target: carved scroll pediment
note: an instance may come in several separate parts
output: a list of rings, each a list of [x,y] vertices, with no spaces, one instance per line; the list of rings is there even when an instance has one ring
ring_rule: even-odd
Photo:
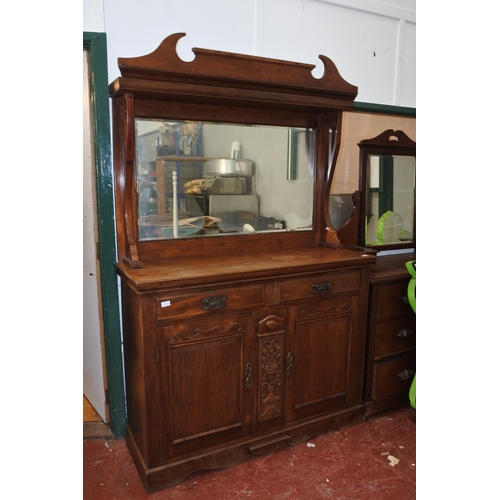
[[[369,146],[384,147],[397,147],[399,148],[404,147],[408,147],[415,148],[417,143],[407,136],[404,132],[400,130],[396,130],[388,129],[383,132],[374,138],[362,140],[357,144],[361,147]]]
[[[318,55],[324,66],[324,72],[321,78],[315,78],[312,73],[315,65],[234,53],[196,48],[191,49],[196,56],[192,61],[186,62],[179,58],[176,48],[178,41],[186,35],[185,33],[176,33],[165,38],[155,51],[143,56],[127,58],[118,58],[118,65],[123,77],[193,83],[201,82],[205,85],[209,82],[220,86],[237,87],[239,82],[247,88],[251,87],[256,89],[273,88],[294,88],[303,90],[326,92],[325,97],[332,97],[332,93],[344,99],[353,100],[357,94],[357,87],[350,84],[342,78],[334,63],[325,55]]]

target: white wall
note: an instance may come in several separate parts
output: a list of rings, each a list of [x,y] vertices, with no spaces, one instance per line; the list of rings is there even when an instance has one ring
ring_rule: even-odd
[[[198,47],[289,60],[318,65],[312,74],[321,78],[323,66],[317,55],[325,55],[334,62],[343,78],[358,88],[357,101],[401,106],[416,107],[416,27],[415,20],[416,0],[386,0],[382,3],[375,0],[209,0],[176,0],[143,0],[139,3],[134,0],[83,0],[83,31],[107,32],[109,81],[119,76],[117,58],[145,55],[155,50],[164,38],[173,33],[182,32],[187,34],[178,44],[179,56],[186,61],[194,58],[191,48]]]

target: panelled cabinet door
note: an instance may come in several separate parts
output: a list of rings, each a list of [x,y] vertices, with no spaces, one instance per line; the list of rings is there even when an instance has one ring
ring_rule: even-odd
[[[354,377],[353,370],[357,369],[353,360],[357,358],[357,345],[355,341],[359,309],[359,296],[348,296],[327,300],[303,303],[290,308],[286,362],[287,392],[287,421],[293,421],[344,406],[352,402],[351,384]]]
[[[243,437],[251,432],[252,396],[254,389],[254,367],[251,356],[252,314],[243,314],[232,316],[222,316],[161,327],[157,329],[160,400],[161,404],[161,455],[164,460]]]

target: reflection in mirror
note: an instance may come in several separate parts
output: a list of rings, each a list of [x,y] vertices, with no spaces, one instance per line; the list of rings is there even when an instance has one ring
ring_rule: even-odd
[[[358,144],[360,148],[360,163],[362,174],[362,215],[360,223],[360,240],[365,246],[379,249],[394,248],[409,248],[415,245],[415,200],[416,178],[416,143],[405,135],[402,131],[387,130],[378,136],[372,139],[363,140]]]
[[[366,228],[365,239],[366,245],[378,245],[391,243],[412,241],[414,233],[413,229],[414,219],[415,157],[409,156],[375,155],[368,155],[367,174]]]
[[[148,240],[236,234],[270,231],[312,230],[313,222],[314,174],[316,139],[315,131],[310,129],[164,120],[136,119],[136,164],[139,240]]]
[[[353,196],[349,194],[331,194],[329,197],[329,214],[333,229],[338,230],[342,229],[351,218],[354,211],[354,207]]]

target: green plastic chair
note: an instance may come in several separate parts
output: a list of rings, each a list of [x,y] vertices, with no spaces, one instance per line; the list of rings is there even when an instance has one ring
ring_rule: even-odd
[[[406,263],[406,267],[411,276],[410,282],[409,282],[407,290],[408,298],[410,304],[416,315],[416,261],[409,261]],[[409,398],[411,406],[416,409],[416,375],[415,373],[410,389],[409,394]]]

